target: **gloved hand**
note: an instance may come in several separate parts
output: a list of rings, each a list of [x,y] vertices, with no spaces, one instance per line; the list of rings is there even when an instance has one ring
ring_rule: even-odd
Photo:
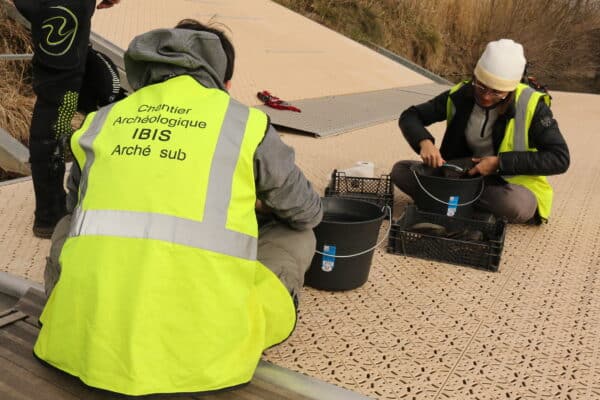
[[[121,1],[119,0],[102,0],[99,5],[95,8],[99,9],[103,9],[112,7],[114,5],[119,3]]]

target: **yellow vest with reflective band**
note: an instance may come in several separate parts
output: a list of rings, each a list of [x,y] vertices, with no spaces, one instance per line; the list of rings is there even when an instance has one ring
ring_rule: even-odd
[[[514,151],[537,151],[537,149],[529,146],[528,134],[532,119],[538,103],[542,99],[550,106],[550,99],[548,95],[537,91],[525,84],[519,84],[515,91],[515,117],[510,119],[506,125],[504,137],[499,148],[499,153]],[[505,180],[513,184],[517,184],[525,187],[533,193],[537,200],[538,212],[541,218],[546,221],[550,214],[553,196],[553,190],[545,176],[523,175],[515,176],[502,176]],[[455,108],[449,95],[447,103],[447,124],[449,125],[455,113]],[[469,81],[464,81],[456,85],[450,89],[450,94],[454,93]]]
[[[43,325],[33,351],[39,358],[95,387],[131,395],[161,393],[213,391],[250,382],[264,349],[285,340],[292,332],[296,319],[293,302],[285,287],[276,276],[256,259],[258,230],[255,212],[254,154],[266,131],[268,118],[261,111],[243,106],[221,90],[204,88],[189,76],[181,76],[139,90],[123,100],[90,115],[72,138],[72,149],[82,173],[79,189],[79,201],[74,214],[70,232],[60,256],[61,276],[49,299],[41,317]]]

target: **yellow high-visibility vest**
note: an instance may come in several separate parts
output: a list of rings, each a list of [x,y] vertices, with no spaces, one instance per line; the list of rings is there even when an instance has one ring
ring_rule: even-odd
[[[73,154],[82,170],[78,202],[69,234],[60,256],[61,275],[41,316],[42,328],[33,351],[39,358],[95,387],[129,395],[211,391],[232,387],[249,382],[265,349],[286,339],[295,327],[296,316],[292,298],[280,280],[256,259],[258,231],[255,210],[256,193],[253,166],[254,154],[267,129],[267,117],[261,111],[241,105],[221,90],[204,88],[189,76],[179,76],[165,82],[142,88],[125,99],[88,116],[83,125],[72,137]]]
[[[542,99],[550,106],[550,99],[548,95],[537,91],[525,84],[519,84],[515,91],[515,106],[516,112],[515,117],[510,119],[506,125],[504,137],[499,148],[499,153],[514,151],[537,151],[537,149],[529,146],[529,141],[528,134],[532,119],[538,103]],[[537,202],[538,213],[543,220],[547,220],[550,214],[553,196],[553,190],[545,176],[523,175],[502,177],[510,183],[520,185],[530,190],[536,198]],[[451,99],[449,95],[446,108],[447,118],[447,124],[449,125],[456,111]],[[469,81],[464,81],[459,83],[450,89],[450,94],[454,93]]]

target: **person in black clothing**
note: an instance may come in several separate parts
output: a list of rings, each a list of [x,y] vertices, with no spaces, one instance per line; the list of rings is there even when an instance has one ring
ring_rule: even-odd
[[[35,54],[32,63],[33,89],[37,97],[31,122],[29,143],[31,168],[36,202],[33,235],[44,238],[50,238],[56,224],[66,212],[65,205],[64,175],[65,171],[64,151],[72,132],[71,121],[76,111],[89,112],[100,106],[116,100],[123,95],[115,65],[105,56],[92,50],[89,44],[91,21],[96,5],[96,0],[13,0],[17,9],[31,24],[31,32]],[[96,8],[107,8],[120,2],[120,0],[102,0]],[[84,77],[86,69],[103,75]]]
[[[552,201],[552,189],[544,176],[564,173],[569,165],[569,150],[549,107],[549,97],[521,83],[526,63],[522,46],[508,38],[488,43],[476,66],[472,80],[462,82],[425,103],[410,107],[401,114],[399,121],[400,129],[413,150],[420,155],[426,168],[439,168],[447,161],[468,168],[468,175],[484,175],[485,188],[476,206],[484,211],[493,213],[497,217],[504,217],[514,223],[540,223],[548,219]],[[391,172],[391,179],[398,188],[413,198],[418,188],[412,169],[421,162],[407,160],[396,162]],[[436,147],[434,138],[426,128],[429,124],[447,120],[447,126],[440,148]]]

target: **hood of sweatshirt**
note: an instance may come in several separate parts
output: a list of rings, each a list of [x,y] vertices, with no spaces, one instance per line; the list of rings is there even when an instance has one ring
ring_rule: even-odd
[[[124,56],[125,67],[128,81],[134,90],[151,84],[158,83],[179,75],[190,75],[205,87],[225,89],[224,80],[227,63],[227,58],[219,37],[213,33],[183,29],[174,29],[153,30],[135,37],[130,44]]]

